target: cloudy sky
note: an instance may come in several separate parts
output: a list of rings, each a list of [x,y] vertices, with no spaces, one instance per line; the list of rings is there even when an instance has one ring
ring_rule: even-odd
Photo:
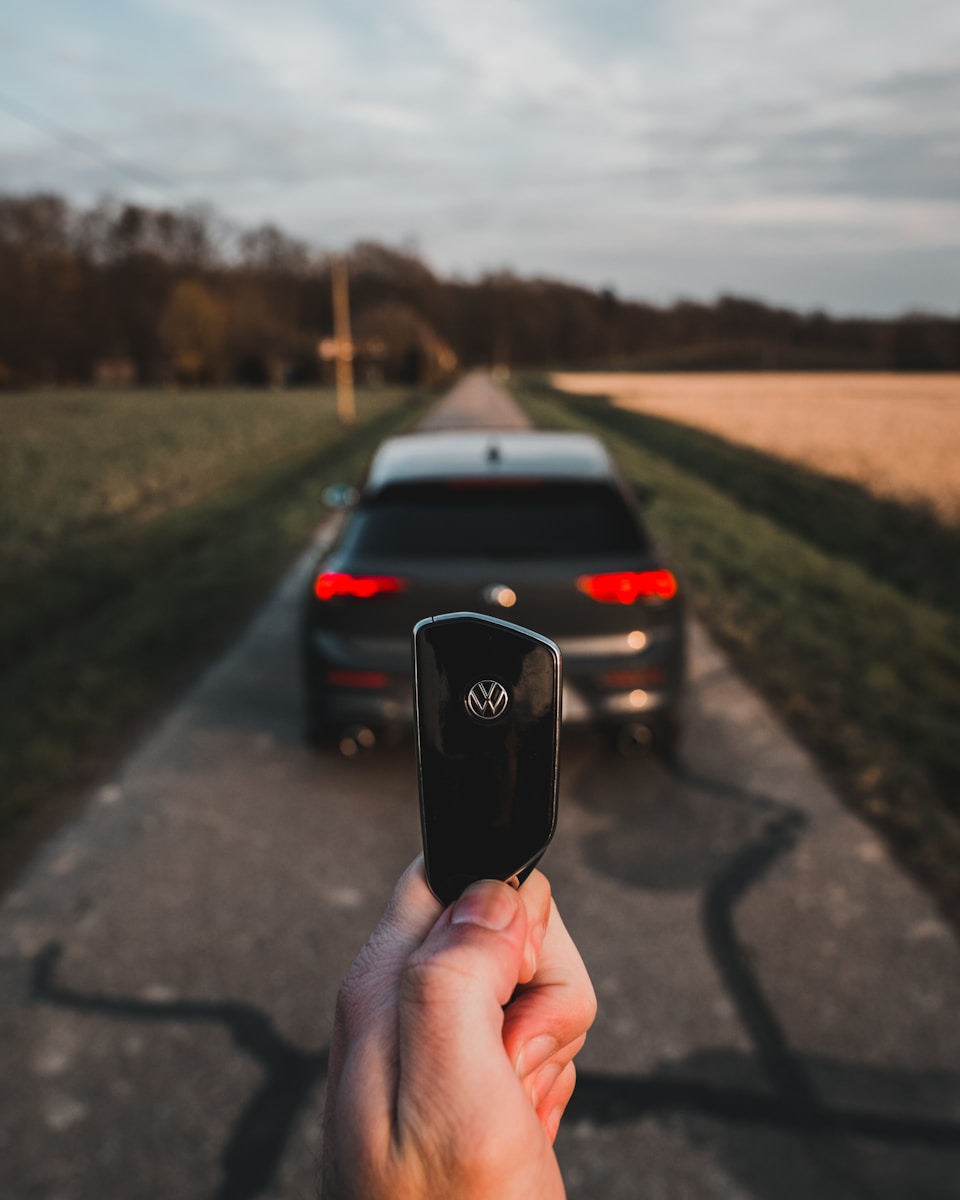
[[[361,238],[414,244],[436,270],[470,276],[499,267],[615,287],[621,294],[661,301],[729,292],[834,312],[960,311],[960,2],[949,0],[473,0],[12,0],[0,9],[0,191],[55,190],[83,204],[107,193],[170,206],[205,200],[238,224],[272,221],[328,250]]]

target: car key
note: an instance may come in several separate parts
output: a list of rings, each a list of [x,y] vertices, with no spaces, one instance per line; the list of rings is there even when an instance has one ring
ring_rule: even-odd
[[[451,613],[425,619],[414,627],[414,682],[421,823],[427,882],[439,900],[448,905],[473,881],[491,878],[520,884],[536,865],[552,837],[556,823],[561,680],[561,656],[557,645],[541,635],[499,619],[472,613]]]

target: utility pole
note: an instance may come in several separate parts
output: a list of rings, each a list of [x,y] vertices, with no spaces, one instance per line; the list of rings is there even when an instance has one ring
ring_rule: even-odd
[[[342,425],[352,425],[356,419],[353,368],[355,347],[351,334],[348,270],[346,259],[336,259],[331,266],[331,274],[334,326],[334,337],[321,339],[318,346],[318,353],[324,360],[334,360],[336,382],[338,419]]]

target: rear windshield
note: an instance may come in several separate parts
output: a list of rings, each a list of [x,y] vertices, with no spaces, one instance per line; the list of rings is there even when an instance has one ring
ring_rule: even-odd
[[[603,484],[543,483],[536,481],[527,484],[486,486],[451,484],[389,487],[357,510],[345,541],[351,551],[364,556],[524,558],[542,559],[646,552],[648,541],[617,491]]]

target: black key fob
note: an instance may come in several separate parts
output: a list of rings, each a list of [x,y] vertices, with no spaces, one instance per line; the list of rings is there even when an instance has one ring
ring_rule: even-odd
[[[427,882],[439,900],[448,905],[472,882],[490,878],[521,883],[535,866],[552,837],[556,823],[561,680],[561,656],[556,644],[539,634],[495,618],[471,613],[453,613],[422,620],[414,628],[414,681],[421,822]]]

